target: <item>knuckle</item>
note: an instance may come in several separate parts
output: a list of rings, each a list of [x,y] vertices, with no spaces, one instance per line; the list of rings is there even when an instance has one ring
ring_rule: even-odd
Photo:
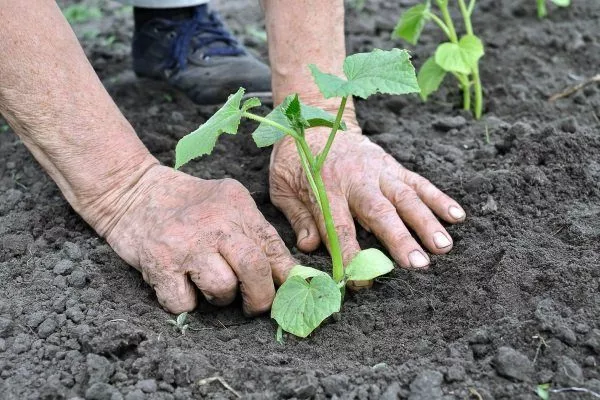
[[[365,214],[366,220],[370,221],[379,220],[388,216],[390,212],[394,211],[390,203],[386,201],[376,201],[369,203],[365,209]]]
[[[403,205],[404,207],[408,207],[413,205],[420,201],[420,200],[416,192],[411,188],[405,185],[401,190],[397,191],[394,196],[394,203],[397,205]]]
[[[204,295],[213,299],[209,300],[213,303],[225,305],[231,302],[235,297],[237,290],[238,284],[237,280],[231,279],[224,279],[217,281],[211,282],[210,286],[203,290]]]

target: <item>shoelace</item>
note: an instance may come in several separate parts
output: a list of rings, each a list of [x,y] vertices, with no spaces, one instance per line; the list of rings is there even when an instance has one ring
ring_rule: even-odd
[[[172,45],[171,52],[175,68],[180,69],[185,68],[189,52],[205,48],[204,57],[219,56],[235,56],[245,54],[244,50],[240,47],[238,43],[225,28],[222,22],[216,13],[208,11],[207,6],[198,6],[195,11],[192,19],[181,21],[163,21],[167,27],[175,28],[176,33],[176,37]],[[212,44],[221,42],[223,46],[211,46]]]

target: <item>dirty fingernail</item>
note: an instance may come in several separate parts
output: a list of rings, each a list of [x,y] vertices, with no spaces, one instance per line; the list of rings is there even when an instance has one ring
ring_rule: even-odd
[[[429,261],[420,251],[417,250],[413,251],[409,254],[409,261],[412,267],[415,268],[422,268],[426,267],[429,263]]]
[[[449,213],[451,217],[457,220],[460,220],[464,218],[465,216],[465,212],[461,209],[455,206],[450,206],[448,210]]]
[[[451,245],[451,242],[446,235],[441,232],[437,232],[433,234],[433,239],[436,246],[439,249],[445,248]]]

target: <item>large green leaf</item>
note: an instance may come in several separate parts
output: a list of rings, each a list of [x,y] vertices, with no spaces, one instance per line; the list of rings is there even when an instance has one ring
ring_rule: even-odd
[[[475,68],[479,60],[484,54],[484,50],[483,45],[480,39],[473,35],[465,35],[460,40],[458,44],[449,42],[441,44],[437,49],[435,55],[435,62],[446,71],[468,74]]]
[[[447,72],[438,65],[433,57],[429,57],[424,63],[418,73],[417,78],[421,90],[420,95],[424,102],[426,101],[428,96],[436,91],[444,80],[446,73]]]
[[[331,128],[335,121],[335,117],[322,109],[304,104],[300,101],[301,112],[301,116],[308,124],[308,128],[322,126]],[[262,122],[252,135],[255,142],[258,147],[266,147],[272,145],[284,137],[285,133],[274,127]],[[265,118],[275,122],[287,128],[293,129],[286,115],[288,108],[296,95],[288,95],[283,102],[270,113]],[[342,121],[341,129],[346,130],[346,126]]]
[[[351,261],[347,266],[345,270],[346,279],[353,281],[362,281],[371,280],[379,276],[384,275],[392,271],[394,267],[393,263],[384,253],[377,249],[372,248],[360,251]]]
[[[401,38],[414,45],[416,44],[426,23],[430,18],[430,2],[429,0],[424,3],[415,5],[402,14],[393,32],[393,36]]]
[[[244,93],[244,89],[240,88],[236,93],[230,96],[227,101],[218,111],[196,130],[183,137],[177,144],[175,152],[176,156],[175,168],[177,169],[191,160],[200,156],[210,154],[213,150],[219,136],[223,133],[236,134],[238,129],[243,110],[240,109],[240,103]],[[244,111],[256,105],[256,100],[250,99],[244,103]]]
[[[325,98],[354,96],[365,98],[376,93],[396,94],[417,93],[419,89],[414,68],[411,63],[409,54],[404,50],[394,49],[390,51],[376,49],[368,53],[359,53],[347,57],[344,62],[343,69],[346,79],[330,74],[321,72],[314,64],[309,66],[318,87]]]
[[[306,337],[323,322],[326,318],[339,311],[341,306],[341,293],[335,281],[328,275],[319,275],[314,277],[308,282],[300,276],[292,276],[287,279],[277,292],[272,306],[271,317],[276,320],[282,329],[299,337]]]

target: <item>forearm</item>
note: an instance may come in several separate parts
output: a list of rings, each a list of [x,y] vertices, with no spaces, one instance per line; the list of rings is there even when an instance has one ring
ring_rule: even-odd
[[[105,234],[111,227],[120,209],[126,208],[129,199],[126,195],[148,168],[156,164],[156,159],[150,155],[103,87],[84,54],[74,34],[55,3],[47,0],[6,0],[0,10],[0,111],[34,156],[55,181],[66,198],[78,213],[101,234]]]
[[[314,82],[308,67],[309,64],[316,64],[322,71],[343,76],[343,62],[346,55],[344,31],[344,5],[343,0],[324,1],[320,0],[263,0],[266,17],[270,61],[271,61],[274,102],[278,104],[289,94],[298,93],[303,101],[326,109],[335,114],[340,103],[340,99],[324,99]],[[349,101],[344,119],[348,123],[355,123],[353,102]]]

